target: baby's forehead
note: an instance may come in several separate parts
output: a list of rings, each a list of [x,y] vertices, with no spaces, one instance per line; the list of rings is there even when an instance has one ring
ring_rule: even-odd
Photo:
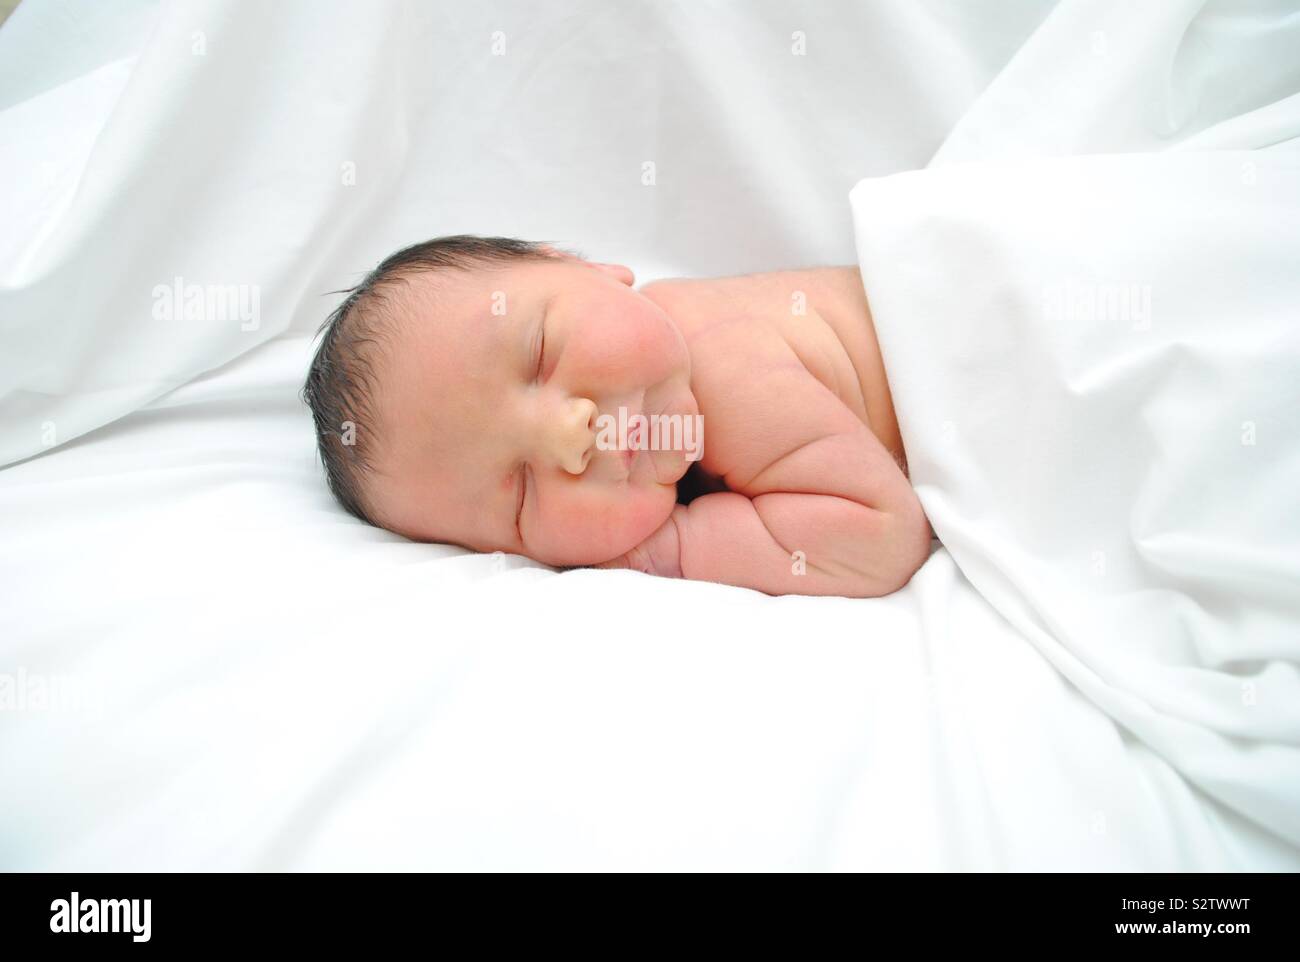
[[[528,320],[552,302],[556,293],[570,289],[581,280],[566,273],[563,264],[535,262],[421,273],[410,277],[388,304],[391,334],[387,353],[392,354],[399,368],[407,360],[425,365],[431,360],[475,360],[487,367],[492,360],[527,335]]]
[[[513,297],[530,293],[563,281],[550,269],[559,265],[534,260],[515,263],[486,264],[438,271],[426,270],[412,275],[408,280],[406,300],[419,307],[447,308],[456,307],[470,311],[489,310],[496,316],[509,309],[509,301]]]
[[[509,317],[511,304],[524,288],[523,284],[498,271],[473,270],[448,272],[422,272],[405,280],[387,301],[390,350],[400,360],[417,350],[463,353],[471,353],[479,342],[491,339]]]
[[[503,336],[512,316],[492,313],[491,292],[501,288],[501,271],[494,279],[485,272],[463,273],[459,276],[413,278],[401,295],[389,299],[390,318],[382,358],[375,370],[378,488],[384,500],[409,508],[414,488],[458,504],[474,505],[480,476],[477,453],[484,443],[485,426],[509,369],[508,340]]]
[[[515,357],[511,347],[521,334],[525,315],[510,308],[525,302],[524,287],[511,281],[504,271],[445,272],[433,277],[414,277],[386,304],[389,314],[381,360],[376,370],[380,413],[388,443],[397,443],[404,437],[451,430],[492,400],[499,376]]]

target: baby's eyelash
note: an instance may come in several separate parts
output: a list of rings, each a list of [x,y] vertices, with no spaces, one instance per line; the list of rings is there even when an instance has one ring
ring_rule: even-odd
[[[538,353],[538,360],[536,376],[540,380],[544,368],[545,348],[545,327],[543,323],[541,327],[540,341]]]
[[[519,493],[517,499],[517,507],[515,520],[517,533],[522,542],[522,535],[521,524],[522,512],[525,501],[527,478],[527,468],[525,466],[520,468],[519,477]]]

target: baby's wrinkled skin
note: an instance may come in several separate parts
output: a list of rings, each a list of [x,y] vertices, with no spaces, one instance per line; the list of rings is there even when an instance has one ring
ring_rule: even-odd
[[[826,268],[716,279],[656,281],[634,291],[630,269],[563,257],[412,278],[400,309],[406,314],[382,362],[377,400],[381,454],[369,493],[380,523],[411,538],[517,553],[557,566],[629,567],[660,575],[721,582],[776,594],[879,596],[903,587],[929,554],[932,531],[905,473],[905,457],[861,281],[856,268]],[[599,416],[622,408],[629,414],[703,415],[703,458],[693,465],[683,450],[602,451],[596,444]]]

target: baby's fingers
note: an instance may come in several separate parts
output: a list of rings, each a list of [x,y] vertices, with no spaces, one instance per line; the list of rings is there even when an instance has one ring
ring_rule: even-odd
[[[608,561],[591,566],[603,569],[623,569],[634,570],[646,573],[653,574],[654,570],[647,553],[639,546],[626,553]]]

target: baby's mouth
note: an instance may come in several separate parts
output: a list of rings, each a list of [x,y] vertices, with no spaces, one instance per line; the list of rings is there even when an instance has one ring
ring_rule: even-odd
[[[638,422],[628,427],[627,440],[627,445],[623,453],[626,463],[627,477],[630,481],[636,460],[640,452],[640,438],[641,424]]]

